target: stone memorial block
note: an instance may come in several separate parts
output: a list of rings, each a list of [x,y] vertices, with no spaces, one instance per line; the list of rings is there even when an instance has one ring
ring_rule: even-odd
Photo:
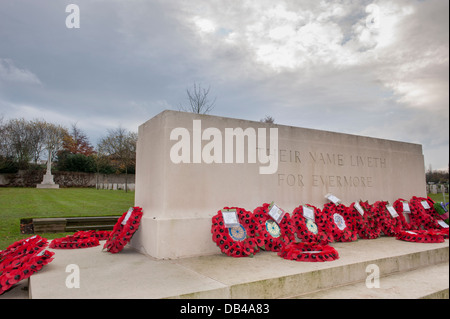
[[[241,207],[251,211],[264,203],[276,202],[277,206],[288,212],[302,204],[310,204],[321,207],[328,201],[324,196],[331,193],[347,205],[360,200],[368,201],[387,200],[392,203],[399,198],[409,199],[413,196],[426,196],[424,160],[421,145],[325,131],[174,111],[164,111],[139,127],[137,147],[135,205],[142,207],[144,212],[140,228],[131,241],[132,246],[141,252],[157,258],[176,258],[211,254],[220,252],[211,239],[211,217],[224,207]]]

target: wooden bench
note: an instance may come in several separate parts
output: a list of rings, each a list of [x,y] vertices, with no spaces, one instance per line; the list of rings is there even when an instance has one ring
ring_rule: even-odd
[[[66,218],[66,224],[65,228],[66,232],[76,231],[83,230],[112,230],[114,226],[117,222],[120,216],[101,216],[97,217],[82,217]]]
[[[58,218],[35,218],[31,219],[32,227],[21,227],[21,233],[47,233],[70,232],[74,232],[82,230],[112,230],[114,226],[117,222],[120,216],[96,216],[94,217],[72,217],[64,218],[66,217]],[[26,222],[28,226],[30,219],[21,219],[21,225]],[[28,232],[24,232],[26,228]]]

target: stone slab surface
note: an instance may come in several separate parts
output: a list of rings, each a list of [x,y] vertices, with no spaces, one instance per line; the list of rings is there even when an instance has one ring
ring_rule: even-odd
[[[380,284],[379,288],[367,288],[365,281],[343,286],[311,293],[295,297],[295,299],[302,299],[306,298],[311,299],[404,299],[449,298],[449,262],[439,264],[399,273],[380,278]]]
[[[286,298],[338,285],[351,284],[367,278],[366,267],[369,263],[379,265],[381,276],[398,273],[447,262],[449,257],[448,240],[439,244],[410,243],[386,237],[373,240],[360,240],[350,243],[333,243],[340,256],[339,260],[323,263],[309,263],[284,260],[272,252],[260,252],[252,258],[232,258],[221,254],[172,260],[157,260],[139,253],[128,245],[120,254],[112,254],[102,251],[102,245],[92,248],[73,250],[55,250],[55,260],[30,278],[29,294],[31,298],[154,298]],[[66,280],[71,273],[66,272],[66,267],[71,264],[78,265],[80,270],[80,288],[66,288]],[[414,291],[413,281],[409,290]]]

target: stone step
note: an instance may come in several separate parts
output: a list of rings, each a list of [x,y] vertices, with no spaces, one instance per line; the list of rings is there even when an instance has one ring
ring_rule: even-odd
[[[400,272],[379,278],[379,284],[375,286],[375,282],[372,278],[366,283],[365,281],[308,293],[290,298],[293,299],[449,299],[449,262],[442,263],[404,272]]]
[[[267,299],[288,298],[335,287],[364,282],[369,274],[365,271],[369,265],[375,265],[379,268],[382,279],[390,275],[409,272],[426,267],[448,263],[449,257],[448,239],[444,243],[430,244],[405,242],[388,237],[382,237],[374,240],[360,240],[348,243],[332,243],[339,253],[340,258],[334,261],[313,263],[292,261],[283,259],[273,252],[259,252],[252,258],[233,258],[220,254],[171,260],[156,260],[137,252],[129,246],[117,254],[102,252],[102,245],[97,247],[71,250],[55,250],[55,260],[29,279],[29,293],[31,298],[145,298],[158,299],[162,298]],[[67,288],[66,280],[71,273],[66,271],[67,265],[76,265],[79,269],[80,288]],[[448,266],[445,273],[448,279]],[[410,282],[412,288],[416,282]]]

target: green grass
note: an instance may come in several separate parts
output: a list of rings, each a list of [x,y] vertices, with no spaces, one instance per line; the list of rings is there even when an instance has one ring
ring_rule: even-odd
[[[120,215],[127,211],[129,207],[134,206],[134,192],[127,192],[116,190],[98,190],[90,188],[73,188],[51,189],[23,188],[0,188],[0,250],[5,248],[15,241],[32,236],[29,234],[20,234],[20,219],[25,218],[58,217],[97,216]],[[57,238],[65,236],[70,233],[45,233],[40,236],[50,239]]]
[[[439,194],[428,194],[429,197],[436,202],[444,202],[444,197],[442,193],[437,193]],[[449,202],[449,195],[447,192],[445,195],[445,203]]]

